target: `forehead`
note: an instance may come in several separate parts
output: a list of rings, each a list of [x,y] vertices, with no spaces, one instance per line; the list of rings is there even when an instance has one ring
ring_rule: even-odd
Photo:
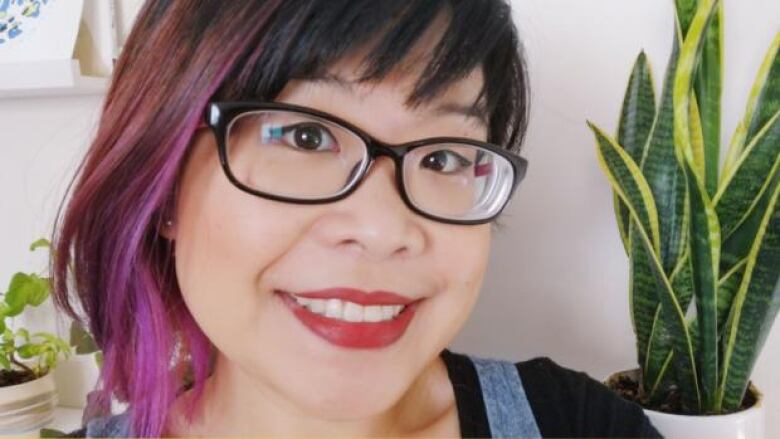
[[[420,60],[413,64],[407,64],[400,68],[395,69],[380,80],[360,81],[362,59],[360,54],[354,54],[342,58],[332,64],[321,73],[301,80],[309,87],[320,90],[325,90],[329,95],[344,96],[359,101],[368,101],[369,95],[377,93],[392,94],[395,99],[404,101],[404,105],[412,111],[444,116],[455,115],[470,118],[475,123],[487,127],[488,121],[483,98],[480,93],[484,84],[484,76],[481,68],[477,67],[463,77],[450,83],[429,99],[414,103],[410,100],[427,60]]]
[[[485,86],[482,64],[480,63],[469,71],[455,74],[460,76],[442,85],[443,76],[437,71],[435,77],[440,85],[436,92],[422,97],[415,95],[422,82],[431,77],[441,61],[436,59],[436,50],[444,38],[452,17],[451,11],[447,8],[442,8],[407,49],[401,58],[391,62],[392,67],[386,70],[381,67],[389,51],[383,45],[388,43],[386,34],[392,25],[374,34],[363,43],[355,46],[326,65],[322,65],[294,79],[307,82],[307,86],[337,94],[336,99],[342,96],[364,100],[371,94],[379,91],[392,93],[394,98],[405,101],[403,105],[414,112],[464,116],[484,127],[489,126],[485,98],[482,93]],[[394,39],[389,44],[405,44]],[[381,75],[375,76],[376,70],[385,70]],[[362,82],[360,77],[370,77]]]

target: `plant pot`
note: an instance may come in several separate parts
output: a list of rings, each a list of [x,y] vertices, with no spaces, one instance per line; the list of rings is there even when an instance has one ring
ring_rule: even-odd
[[[85,408],[87,401],[87,395],[96,385],[99,375],[99,368],[96,361],[94,352],[89,354],[75,354],[64,360],[58,363],[54,371],[54,379],[56,384],[60,406],[79,408]]]
[[[53,374],[50,372],[45,375],[36,379],[19,384],[0,387],[0,433],[15,433],[37,429],[46,425],[54,419],[54,410],[58,402],[55,382],[53,378]]]
[[[750,407],[737,412],[720,415],[698,415],[676,414],[643,408],[644,412],[656,428],[665,438],[674,439],[706,438],[711,439],[763,439],[765,432],[765,409],[763,403],[763,396],[751,382],[748,389],[755,401]],[[621,376],[626,377],[636,382],[639,375],[639,368],[615,373],[606,380],[605,384]]]

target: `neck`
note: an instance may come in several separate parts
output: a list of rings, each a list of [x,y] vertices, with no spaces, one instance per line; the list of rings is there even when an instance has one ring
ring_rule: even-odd
[[[182,393],[174,403],[164,437],[201,436],[312,436],[332,435],[345,436],[410,436],[425,435],[434,430],[452,430],[453,424],[457,427],[457,416],[453,389],[441,356],[435,356],[395,403],[378,412],[360,417],[352,416],[348,413],[333,413],[328,410],[329,416],[322,415],[326,410],[314,408],[307,410],[288,398],[283,391],[253,376],[247,374],[219,352],[212,375],[206,381],[203,394],[191,424],[185,421],[184,409],[191,396],[191,390]]]

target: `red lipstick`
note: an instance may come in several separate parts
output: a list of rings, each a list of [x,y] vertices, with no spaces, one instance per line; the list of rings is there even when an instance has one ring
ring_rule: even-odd
[[[401,312],[392,319],[375,322],[351,322],[318,314],[299,304],[288,292],[277,290],[276,293],[299,320],[310,330],[330,343],[339,346],[349,348],[381,348],[392,344],[404,334],[415,313],[417,307],[422,299],[415,300],[395,293],[384,291],[377,291],[369,293],[349,288],[332,288],[322,290],[294,293],[299,297],[315,299],[326,299],[335,298],[365,306],[378,305],[405,305]]]

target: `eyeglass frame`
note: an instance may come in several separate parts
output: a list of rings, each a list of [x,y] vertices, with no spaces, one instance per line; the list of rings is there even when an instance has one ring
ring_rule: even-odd
[[[528,160],[495,144],[465,137],[441,136],[424,138],[397,144],[382,142],[355,125],[337,116],[323,111],[300,105],[277,102],[245,101],[210,101],[204,114],[206,125],[211,128],[215,136],[220,164],[229,181],[240,190],[259,197],[272,200],[305,205],[330,203],[346,198],[358,188],[368,173],[376,159],[381,156],[388,156],[394,161],[396,184],[403,201],[412,211],[426,218],[445,223],[460,225],[473,225],[489,223],[501,213],[511,199],[519,184],[527,172]],[[365,145],[369,163],[362,166],[362,170],[352,177],[352,182],[343,188],[341,193],[326,198],[308,199],[291,198],[257,190],[240,182],[231,171],[228,161],[227,146],[227,132],[232,121],[242,114],[264,110],[277,110],[297,112],[316,117],[344,128],[359,137]],[[469,144],[483,148],[501,156],[509,162],[513,169],[513,180],[508,194],[503,204],[492,216],[481,219],[461,220],[438,216],[419,208],[412,202],[407,193],[403,177],[404,156],[418,147],[440,143],[458,143]]]

